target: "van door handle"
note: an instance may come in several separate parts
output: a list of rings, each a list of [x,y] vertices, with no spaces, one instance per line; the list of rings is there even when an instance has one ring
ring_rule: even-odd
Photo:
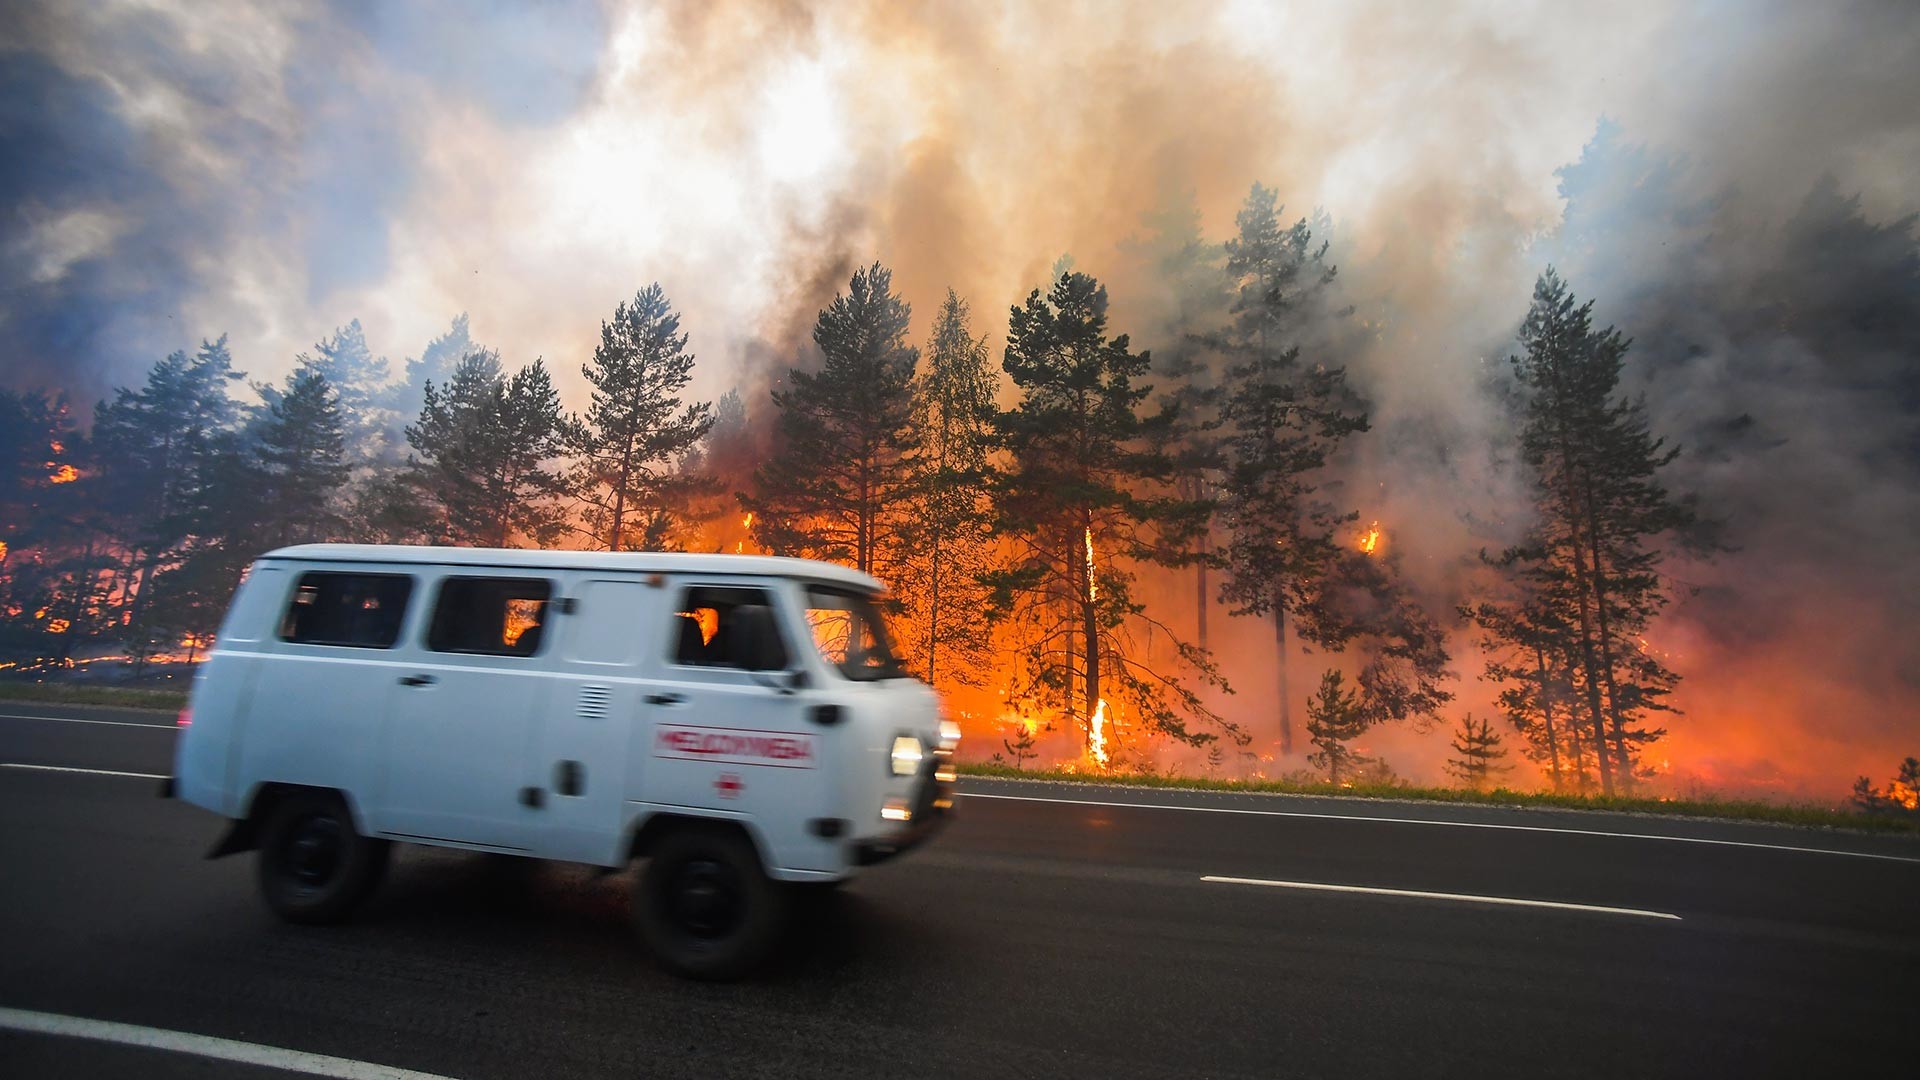
[[[410,687],[420,687],[434,685],[437,681],[436,676],[421,674],[401,676],[398,681],[400,685]]]
[[[676,693],[661,693],[647,696],[645,700],[647,704],[669,706],[684,704],[687,700],[684,695]]]

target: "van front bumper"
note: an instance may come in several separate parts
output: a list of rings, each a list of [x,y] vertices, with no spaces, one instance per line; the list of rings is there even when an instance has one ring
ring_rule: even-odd
[[[859,840],[853,844],[854,863],[859,866],[869,866],[891,859],[920,845],[944,828],[953,814],[956,804],[953,783],[939,779],[937,767],[943,763],[931,755],[917,780],[911,804],[911,817],[905,827],[886,836]]]

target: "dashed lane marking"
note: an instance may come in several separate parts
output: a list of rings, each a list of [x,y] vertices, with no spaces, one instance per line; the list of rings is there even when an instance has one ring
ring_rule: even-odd
[[[1681,917],[1675,914],[1648,910],[1543,900],[1347,885],[1220,876],[1204,876],[1200,879],[1206,882],[1290,889],[1402,897],[1490,905],[1517,906],[1679,921]]]

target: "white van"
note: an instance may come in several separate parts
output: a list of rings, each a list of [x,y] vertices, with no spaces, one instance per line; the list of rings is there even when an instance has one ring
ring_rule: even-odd
[[[312,544],[274,551],[252,564],[196,681],[167,792],[234,820],[213,856],[257,848],[264,899],[281,917],[306,923],[340,920],[378,884],[391,840],[618,867],[645,859],[634,893],[639,928],[667,967],[698,977],[735,977],[762,957],[780,926],[787,884],[833,883],[921,841],[950,814],[956,727],[941,721],[934,691],[901,672],[876,605],[880,582],[844,567],[792,558]]]

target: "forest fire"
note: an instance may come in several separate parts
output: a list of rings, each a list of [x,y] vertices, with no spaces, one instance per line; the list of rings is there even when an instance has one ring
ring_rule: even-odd
[[[1468,710],[1492,719],[1518,787],[1819,794],[1912,749],[1914,646],[1894,599],[1914,592],[1910,539],[1860,546],[1856,535],[1908,537],[1915,509],[1910,433],[1916,247],[1893,157],[1792,151],[1793,170],[1751,169],[1788,125],[1726,125],[1757,145],[1725,169],[1726,143],[1676,120],[1639,131],[1556,83],[1510,97],[1543,118],[1501,153],[1467,153],[1405,107],[1365,109],[1380,131],[1349,131],[1348,109],[1311,109],[1316,79],[1348,80],[1355,65],[1272,73],[1186,8],[1088,40],[1075,65],[1138,76],[1122,88],[1029,60],[1025,35],[982,34],[953,71],[995,73],[940,89],[918,76],[944,36],[867,38],[849,14],[843,64],[951,98],[896,110],[830,73],[817,106],[823,164],[796,182],[777,160],[739,174],[738,149],[765,119],[684,68],[685,143],[636,155],[754,181],[605,195],[553,177],[614,175],[561,152],[629,140],[659,105],[606,78],[525,145],[555,150],[461,176],[458,201],[396,196],[362,208],[366,236],[443,237],[463,250],[428,259],[404,244],[349,287],[317,280],[352,230],[314,230],[314,245],[247,239],[249,291],[191,281],[205,258],[112,260],[109,251],[146,234],[113,192],[95,193],[115,223],[79,263],[58,220],[22,233],[14,265],[55,276],[20,297],[68,297],[20,326],[99,326],[100,357],[33,346],[8,374],[0,436],[13,437],[0,502],[1,660],[100,651],[141,656],[208,638],[241,567],[263,550],[309,540],[753,553],[837,560],[886,582],[894,651],[986,730],[966,751],[1071,767],[1302,776],[1339,736],[1302,734],[1311,688],[1331,668],[1346,674],[1384,776],[1445,783],[1446,726]],[[156,262],[187,268],[163,319],[72,290]],[[1558,386],[1581,425],[1560,450],[1527,427]],[[1575,476],[1541,455],[1619,469],[1583,493],[1542,496],[1540,478]],[[296,220],[258,202],[322,186],[264,183],[234,230]],[[1903,146],[1849,106],[1843,147]],[[486,120],[465,116],[390,133],[439,143]],[[540,237],[521,286],[484,260],[524,251],[518,234]],[[464,156],[420,154],[424,184]],[[1637,509],[1623,493],[1659,491],[1675,505]],[[1525,92],[1504,63],[1474,75]],[[1682,455],[1634,450],[1641,431]],[[1033,172],[1034,145],[1063,148]],[[1724,553],[1696,534],[1725,528]],[[298,103],[261,115],[302,121]],[[1410,137],[1420,154],[1379,153]]]
[[[1103,699],[1098,702],[1088,721],[1088,750],[1089,756],[1096,767],[1104,769],[1110,766],[1110,754],[1108,746],[1107,719],[1107,702]]]

